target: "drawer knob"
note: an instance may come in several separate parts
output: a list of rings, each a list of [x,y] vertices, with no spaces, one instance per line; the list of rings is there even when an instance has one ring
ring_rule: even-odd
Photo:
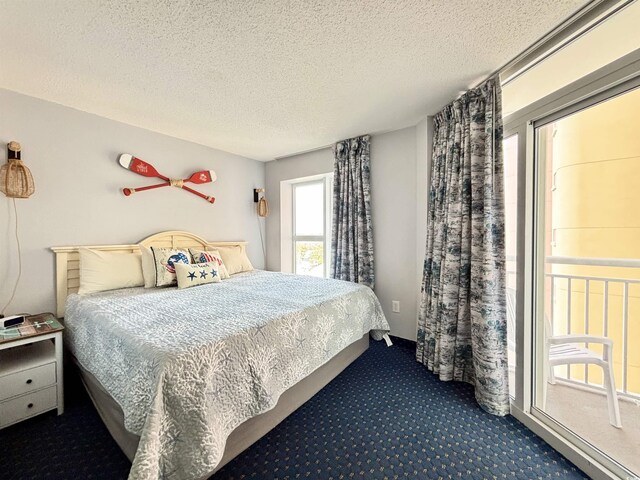
[[[27,381],[26,379],[26,384],[31,384],[32,383],[32,379],[28,379]]]
[[[33,408],[34,404],[33,406],[33,403],[30,403],[26,406],[30,409]]]

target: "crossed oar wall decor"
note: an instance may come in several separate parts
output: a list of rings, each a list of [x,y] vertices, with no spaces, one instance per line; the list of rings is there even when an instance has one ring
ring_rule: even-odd
[[[130,154],[121,154],[118,161],[120,165],[126,169],[143,176],[163,179],[164,183],[157,184],[136,188],[123,188],[122,190],[125,196],[129,196],[134,193],[157,188],[172,186],[183,189],[196,195],[204,199],[213,204],[216,199],[212,196],[208,196],[185,185],[185,183],[204,184],[216,181],[217,177],[213,170],[205,170],[196,172],[186,179],[172,179],[161,174],[150,164]]]

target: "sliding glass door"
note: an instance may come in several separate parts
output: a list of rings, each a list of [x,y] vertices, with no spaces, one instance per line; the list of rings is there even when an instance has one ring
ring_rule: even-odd
[[[532,123],[530,138],[534,145],[533,205],[533,303],[533,342],[531,412],[575,445],[623,475],[640,477],[640,289],[640,92],[639,88],[605,94],[556,112]]]

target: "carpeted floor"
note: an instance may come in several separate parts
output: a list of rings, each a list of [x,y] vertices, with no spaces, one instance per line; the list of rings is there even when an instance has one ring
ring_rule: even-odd
[[[440,381],[414,360],[414,344],[400,340],[390,349],[381,342],[372,342],[370,349],[336,379],[266,436],[216,474],[212,479],[439,479],[490,479],[494,478],[523,479],[549,478],[570,479],[587,478],[574,466],[512,417],[498,418],[485,413],[474,401],[472,388],[467,384]],[[127,477],[130,464],[110,436],[71,368],[67,368],[66,411],[60,418],[51,412],[0,431],[0,479],[118,479]]]

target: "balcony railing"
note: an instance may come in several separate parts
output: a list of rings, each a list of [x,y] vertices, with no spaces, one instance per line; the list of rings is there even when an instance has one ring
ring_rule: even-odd
[[[614,341],[614,366],[617,389],[620,397],[635,400],[640,400],[640,380],[636,364],[632,367],[636,369],[633,377],[630,371],[630,348],[636,350],[640,347],[640,336],[630,337],[630,325],[636,333],[640,327],[640,309],[636,300],[630,312],[630,292],[632,288],[638,297],[640,281],[640,260],[564,257],[552,256],[546,258],[546,299],[545,304],[550,306],[545,312],[552,326],[553,334],[570,334],[581,333],[608,337]],[[557,371],[557,378],[569,383],[591,389],[604,390],[601,382],[589,378],[589,369],[585,364],[584,371],[579,372],[579,367],[567,366],[565,372]]]

